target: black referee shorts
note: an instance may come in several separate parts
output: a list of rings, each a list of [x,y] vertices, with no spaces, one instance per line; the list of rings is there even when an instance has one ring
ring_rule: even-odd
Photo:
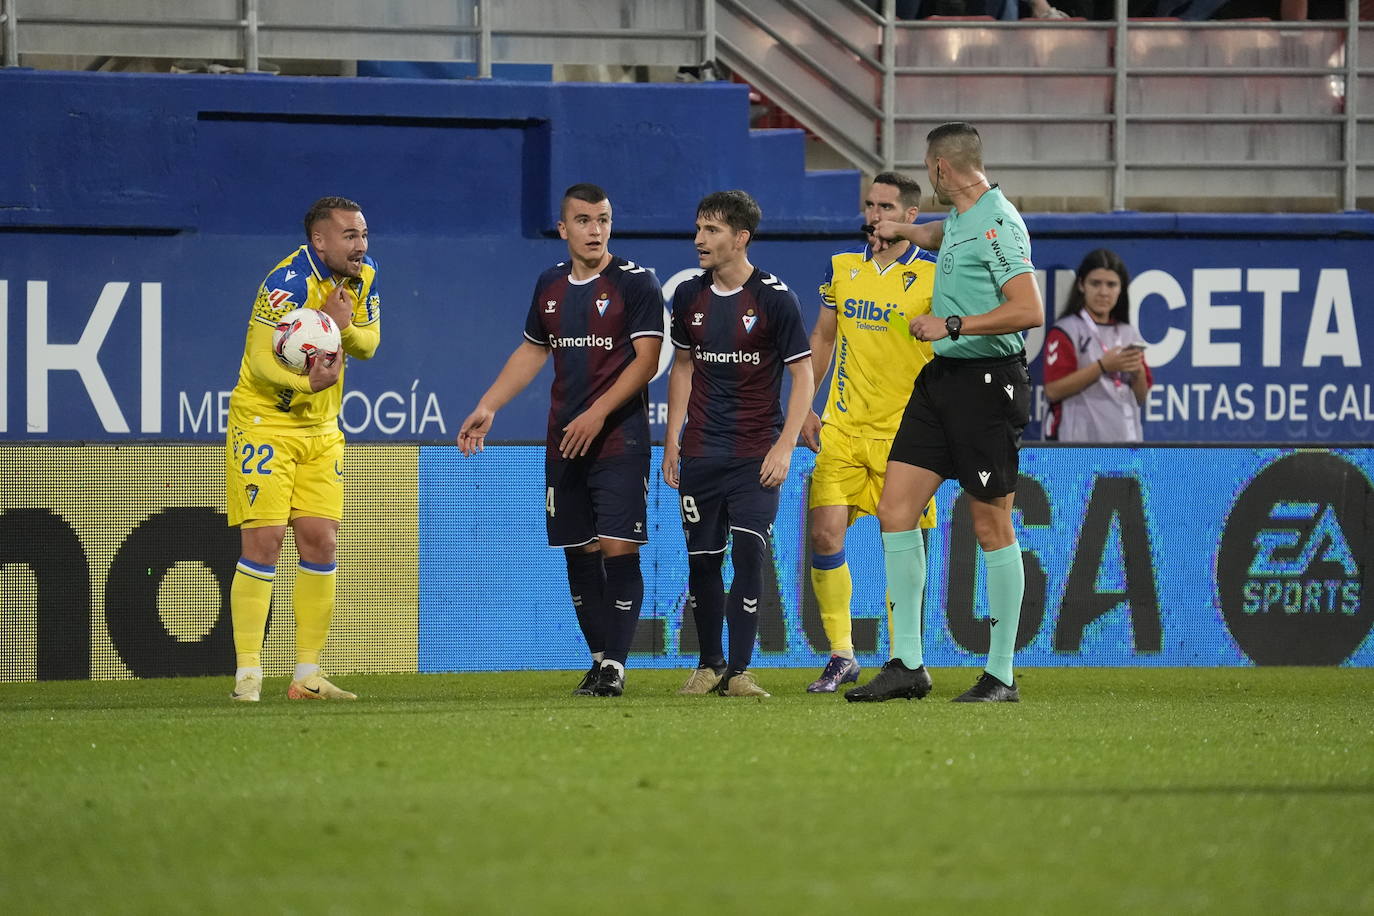
[[[958,479],[965,492],[988,499],[1014,493],[1019,472],[1019,451],[1022,433],[1030,418],[1030,383],[1024,353],[1009,357],[962,359],[936,356],[918,375],[888,459],[931,470],[945,479]]]

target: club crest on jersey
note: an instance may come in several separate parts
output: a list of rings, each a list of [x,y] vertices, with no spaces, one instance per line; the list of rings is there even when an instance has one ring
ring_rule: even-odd
[[[860,272],[860,268],[850,268],[850,276],[851,280],[856,278]]]
[[[545,303],[544,314],[551,314],[556,311],[557,301],[555,300],[547,300]]]
[[[914,272],[908,271],[903,273],[902,278],[904,291],[907,291],[917,278],[917,276]]]
[[[607,294],[603,293],[600,297],[595,300],[595,305],[600,316],[604,316],[609,305],[610,300]]]
[[[752,332],[752,330],[757,320],[757,316],[755,314],[753,309],[749,309],[743,317],[742,315],[742,320],[746,333]]]
[[[703,325],[704,313],[696,312],[693,317],[692,326],[697,327]]]
[[[254,484],[248,484],[245,489],[250,506],[254,504],[260,488]]]

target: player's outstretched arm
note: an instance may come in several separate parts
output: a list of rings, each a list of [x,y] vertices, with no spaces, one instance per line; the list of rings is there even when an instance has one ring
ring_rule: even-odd
[[[463,454],[470,456],[482,450],[484,446],[484,440],[491,427],[496,412],[524,389],[537,375],[547,360],[549,350],[526,341],[521,343],[511,355],[493,383],[479,401],[478,405],[464,421],[456,438],[456,443]]]
[[[874,233],[878,238],[890,241],[905,239],[928,251],[938,251],[943,239],[943,220],[917,224],[888,220],[882,220],[874,225]]]
[[[811,359],[798,359],[788,365],[791,383],[784,427],[777,441],[764,458],[761,469],[760,483],[766,487],[778,486],[787,478],[791,459],[805,417],[811,412],[810,406],[814,389]]]
[[[666,426],[664,456],[662,468],[663,479],[668,486],[676,489],[680,481],[680,452],[681,436],[691,392],[694,369],[690,350],[675,348],[674,362],[670,372],[668,387],[668,414]]]
[[[810,336],[811,362],[814,387],[811,402],[823,384],[832,363],[837,333],[837,314],[835,309],[822,305]],[[808,409],[802,426],[801,437],[804,444],[814,452],[819,452],[821,421],[813,409]]]
[[[623,370],[609,389],[564,427],[564,435],[560,443],[560,452],[564,458],[574,458],[587,454],[610,413],[634,397],[645,388],[656,372],[662,343],[662,337],[646,335],[633,339],[635,357]]]

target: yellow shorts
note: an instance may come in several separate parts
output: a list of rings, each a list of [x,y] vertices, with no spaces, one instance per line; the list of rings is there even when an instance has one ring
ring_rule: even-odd
[[[227,506],[229,525],[249,527],[280,525],[299,517],[316,517],[341,520],[343,507],[343,467],[344,435],[338,431],[316,436],[275,435],[266,429],[252,432],[231,424],[227,437],[226,458]]]
[[[827,506],[850,506],[848,524],[864,515],[875,515],[884,484],[886,466],[892,441],[851,436],[827,424],[821,429],[821,446],[811,478],[808,505],[809,509]],[[918,527],[931,528],[935,526],[935,501],[932,497],[921,517]]]

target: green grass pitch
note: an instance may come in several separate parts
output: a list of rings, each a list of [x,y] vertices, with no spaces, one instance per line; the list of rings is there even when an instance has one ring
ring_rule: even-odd
[[[628,695],[620,700],[570,697],[578,672],[338,677],[364,697],[357,704],[287,702],[282,680],[268,680],[260,705],[231,704],[228,679],[0,684],[0,912],[7,913],[783,913],[1345,913],[1374,911],[1374,715],[1369,704],[1374,671],[1345,669],[1024,669],[1020,705],[980,706],[945,702],[973,682],[973,670],[935,670],[935,694],[925,701],[862,705],[802,692],[811,670],[760,670],[770,700],[677,697],[685,672],[631,670]]]

